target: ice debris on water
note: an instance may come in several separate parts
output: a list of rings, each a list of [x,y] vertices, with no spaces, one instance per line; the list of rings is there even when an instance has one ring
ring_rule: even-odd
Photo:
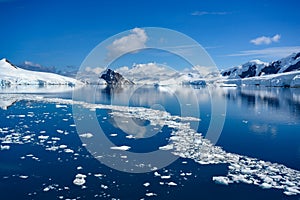
[[[283,190],[283,193],[287,195],[300,195],[300,171],[289,168],[281,164],[262,161],[258,159],[227,152],[220,147],[214,145],[208,140],[191,128],[190,121],[201,121],[198,118],[174,116],[165,111],[150,109],[152,108],[120,106],[115,105],[93,104],[69,99],[49,98],[45,98],[38,96],[30,95],[23,95],[22,97],[18,97],[17,100],[23,100],[44,102],[62,105],[76,105],[84,107],[88,109],[108,109],[112,110],[112,117],[135,118],[143,120],[148,120],[152,126],[157,126],[161,127],[166,126],[172,129],[170,144],[160,148],[162,150],[172,150],[172,153],[186,159],[191,159],[200,164],[218,164],[223,163],[228,164],[228,174],[225,176],[218,176],[212,177],[213,181],[221,184],[240,183],[253,184],[265,188],[271,188]],[[1,138],[2,141],[1,150],[8,149],[4,144],[29,142],[33,139],[31,135],[26,136],[20,139],[21,134],[16,133],[5,138]],[[73,183],[81,184],[85,184],[85,175],[76,178]],[[129,150],[130,146],[121,146],[117,147],[111,147],[111,149],[120,150]],[[157,195],[148,191],[147,196],[152,196]],[[57,133],[68,134],[62,130],[57,130]],[[5,133],[6,130],[2,127],[2,133]],[[167,178],[167,176],[161,176],[161,178]],[[67,151],[74,151],[64,149]]]

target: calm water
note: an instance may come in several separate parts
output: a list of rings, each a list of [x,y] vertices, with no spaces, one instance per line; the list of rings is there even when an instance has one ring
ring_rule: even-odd
[[[145,107],[154,110],[166,111],[172,115],[195,117],[202,121],[191,121],[190,126],[198,132],[210,138],[207,132],[211,127],[221,127],[221,132],[213,137],[215,145],[222,147],[225,151],[284,165],[295,170],[300,170],[300,90],[283,88],[203,88],[175,87],[138,87],[110,89],[96,86],[78,89],[74,94],[70,91],[64,93],[38,94],[21,94],[10,96],[5,93],[1,93],[0,100],[1,107],[7,109],[0,109],[0,140],[1,144],[0,159],[0,185],[1,199],[145,199],[219,199],[223,198],[234,199],[299,199],[300,195],[292,196],[283,195],[283,190],[273,189],[263,189],[257,185],[240,183],[225,185],[216,184],[212,179],[213,176],[226,176],[228,169],[228,164],[221,164],[201,165],[190,158],[178,158],[171,164],[160,169],[145,173],[128,173],[116,170],[109,164],[101,162],[101,156],[126,160],[125,151],[119,150],[112,150],[100,152],[94,152],[85,146],[86,140],[97,144],[102,143],[93,139],[100,133],[90,131],[94,135],[92,138],[80,137],[76,131],[84,125],[83,129],[89,129],[95,121],[101,128],[106,138],[114,145],[130,147],[128,152],[143,153],[156,151],[161,147],[167,145],[172,134],[172,127],[154,125],[147,119],[136,117],[132,118],[119,115],[115,108],[88,108],[81,105],[71,105],[59,100],[47,101],[41,101],[34,95],[41,95],[52,99],[56,97],[67,99],[73,99],[77,102],[87,102],[93,105],[97,104],[118,106]],[[80,186],[73,183],[76,174],[82,174],[86,176],[84,184]],[[212,119],[217,119],[216,124],[212,123]]]

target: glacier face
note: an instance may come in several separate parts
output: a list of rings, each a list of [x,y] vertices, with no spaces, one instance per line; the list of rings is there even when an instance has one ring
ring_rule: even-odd
[[[80,82],[72,78],[66,77],[52,73],[42,72],[32,71],[19,68],[16,66],[12,64],[6,59],[1,59],[0,62],[0,86],[22,85],[37,85],[41,86],[50,85],[74,85],[81,84]]]

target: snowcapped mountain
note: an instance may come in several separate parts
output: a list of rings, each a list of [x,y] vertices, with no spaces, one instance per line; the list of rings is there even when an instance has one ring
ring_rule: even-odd
[[[225,70],[221,71],[221,75],[225,78],[218,82],[240,85],[259,85],[273,87],[300,87],[300,52],[298,53],[294,53],[287,57],[270,63],[266,63],[258,60],[254,60],[246,63],[242,65]]]
[[[130,68],[126,66],[116,69],[117,72],[121,74],[126,78],[132,81],[137,84],[148,84],[167,85],[190,84],[194,84],[203,83],[203,77],[196,70],[192,71],[183,72],[179,72],[167,66],[156,63],[141,63],[139,64],[135,64]]]
[[[251,77],[268,75],[272,74],[276,74],[295,71],[300,70],[300,51],[299,53],[295,53],[285,58],[269,63],[263,62],[259,60],[254,60],[246,63],[242,65],[225,70],[221,71],[222,76],[227,77],[231,79],[242,78],[247,78]]]
[[[71,85],[82,84],[82,83],[72,78],[66,77],[56,74],[52,73],[42,72],[33,71],[22,69],[14,65],[4,58],[4,59],[0,60],[0,86],[17,85]]]

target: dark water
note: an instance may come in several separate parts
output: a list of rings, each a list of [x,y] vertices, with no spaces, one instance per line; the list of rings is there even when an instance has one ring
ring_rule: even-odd
[[[19,100],[5,110],[0,109],[0,140],[2,147],[0,154],[0,185],[1,199],[142,199],[282,199],[299,199],[299,196],[288,196],[283,194],[283,190],[271,189],[263,189],[255,185],[249,185],[242,183],[236,183],[226,186],[217,184],[212,181],[212,176],[227,175],[227,164],[201,165],[188,158],[179,158],[171,164],[160,169],[146,173],[128,173],[116,170],[100,162],[83,144],[83,140],[78,136],[73,117],[72,105],[54,103],[42,101],[28,100],[22,100],[21,94]],[[228,152],[244,155],[275,163],[280,163],[292,169],[300,170],[300,90],[283,88],[200,88],[178,87],[161,87],[101,88],[95,86],[80,89],[74,93],[73,100],[98,104],[143,107],[165,110],[173,115],[184,116],[190,116],[201,118],[201,122],[191,122],[191,127],[205,136],[211,123],[212,115],[224,119],[224,125],[215,143]],[[97,120],[106,136],[116,146],[126,145],[132,148],[128,151],[139,153],[155,151],[160,147],[168,144],[168,140],[172,132],[171,128],[151,126],[149,121],[135,118],[130,123],[125,119],[113,117],[111,109],[98,109],[90,111],[96,113]],[[72,92],[42,95],[49,97],[61,97],[65,99],[72,99]],[[84,174],[86,182],[81,186],[73,184],[76,174]],[[155,171],[163,176],[170,176],[167,180],[155,175]],[[133,136],[137,139],[128,138],[128,134]],[[79,118],[88,117],[82,113]],[[171,181],[177,185],[168,185]],[[214,107],[218,111],[211,111]],[[120,155],[116,153],[108,156]],[[3,146],[9,146],[8,150]],[[137,131],[136,127],[142,128]]]

